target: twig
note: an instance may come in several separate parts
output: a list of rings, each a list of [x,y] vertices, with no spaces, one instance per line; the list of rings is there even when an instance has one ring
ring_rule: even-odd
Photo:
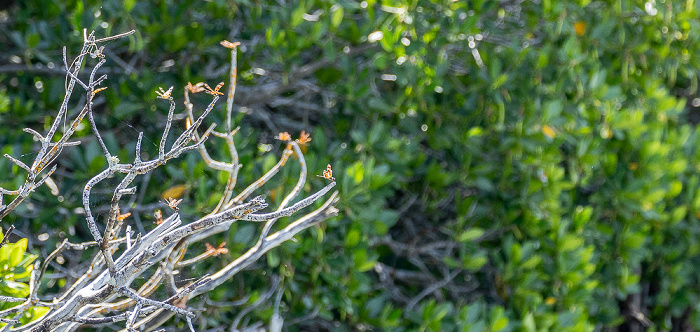
[[[405,312],[408,313],[412,311],[419,301],[428,295],[445,286],[461,272],[461,270],[455,270],[450,275],[446,275],[444,279],[431,285],[427,287],[416,296],[412,299],[408,303],[405,308],[406,308]]]
[[[0,248],[4,247],[4,245],[8,242],[9,238],[13,231],[14,231],[15,227],[14,225],[11,225],[7,230],[1,242],[0,243]]]
[[[233,322],[230,328],[230,331],[233,332],[239,331],[238,326],[242,318],[251,311],[255,309],[272,296],[280,285],[280,278],[276,275],[272,275],[272,287],[252,304],[246,307],[238,313]]]

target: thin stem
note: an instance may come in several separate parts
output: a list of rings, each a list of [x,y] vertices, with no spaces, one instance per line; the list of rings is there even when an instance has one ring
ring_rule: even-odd
[[[0,241],[0,248],[4,247],[5,245],[8,241],[10,236],[13,232],[15,228],[15,226],[14,225],[10,225],[10,226],[5,233],[3,237],[2,241]]]

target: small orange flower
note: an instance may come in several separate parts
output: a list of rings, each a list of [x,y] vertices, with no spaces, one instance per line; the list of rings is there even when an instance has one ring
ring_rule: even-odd
[[[156,224],[159,225],[163,223],[162,213],[161,210],[156,210],[154,213],[154,215],[156,219]]]
[[[202,82],[196,83],[198,84],[192,85],[189,81],[188,84],[186,87],[189,91],[193,93],[197,93],[205,90],[203,86],[204,86],[204,83]]]
[[[303,129],[298,140],[296,140],[298,144],[302,144],[303,145],[311,141],[310,134],[306,133]]]
[[[99,92],[103,91],[107,89],[107,87],[103,87],[101,88],[96,89],[93,91],[93,95],[97,94]]]
[[[121,214],[119,211],[117,215],[117,219],[118,221],[122,221],[124,220],[130,216],[131,216],[131,212],[127,212],[126,214]]]
[[[332,169],[330,164],[328,164],[327,167],[327,169],[323,171],[322,175],[316,175],[319,177],[327,179],[333,181],[335,181],[335,179],[332,175]]]
[[[159,88],[160,92],[156,90],[156,92],[161,99],[171,99],[171,95],[173,88],[172,86],[166,91],[162,89],[164,88],[160,87]]]
[[[104,46],[102,46],[98,49],[97,47],[93,52],[90,53],[91,58],[98,58],[96,57],[104,58],[105,56],[103,52],[104,50]]]
[[[204,84],[205,88],[206,88],[205,92],[212,95],[223,95],[223,93],[219,92],[219,89],[224,86],[224,82],[220,82],[215,88],[216,89],[213,89],[205,83]]]
[[[224,40],[220,42],[221,45],[225,47],[230,49],[234,49],[235,48],[241,44],[240,42],[230,42],[226,40]]]
[[[281,141],[290,141],[291,139],[291,135],[287,132],[281,132],[276,136],[274,138]]]
[[[217,256],[220,254],[226,254],[229,252],[227,248],[225,248],[226,242],[222,242],[218,247],[214,247],[208,243],[204,243],[207,249],[206,253],[207,253],[212,256]]]
[[[172,209],[176,211],[180,210],[179,209],[177,206],[182,202],[182,199],[174,199],[170,197],[169,197],[165,199],[166,206],[167,205]]]

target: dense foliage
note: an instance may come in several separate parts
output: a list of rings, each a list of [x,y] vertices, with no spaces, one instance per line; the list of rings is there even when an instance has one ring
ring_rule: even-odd
[[[342,215],[268,254],[266,270],[284,276],[284,315],[288,322],[307,316],[291,328],[478,330],[581,330],[650,327],[657,330],[700,329],[700,226],[700,134],[694,126],[700,101],[697,97],[700,39],[700,4],[693,1],[429,1],[425,0],[345,1],[312,0],[288,3],[213,0],[196,4],[171,1],[42,1],[16,2],[0,13],[0,148],[15,155],[31,154],[33,142],[21,127],[41,128],[56,110],[64,89],[61,46],[74,50],[81,44],[83,27],[104,35],[136,29],[135,38],[105,48],[121,60],[105,64],[109,89],[103,92],[101,125],[109,147],[128,157],[137,130],[156,136],[160,129],[145,126],[161,121],[167,112],[154,99],[157,86],[180,88],[188,82],[225,81],[227,50],[217,45],[223,39],[242,41],[238,98],[242,176],[248,183],[274,164],[279,147],[272,137],[280,131],[312,131],[307,161],[319,174],[331,162],[339,180]],[[37,254],[49,251],[62,236],[89,240],[87,226],[79,213],[81,185],[106,164],[86,125],[83,144],[65,151],[54,180],[59,185],[58,198],[44,187],[1,225],[15,224]],[[212,178],[197,155],[192,153],[142,184],[144,206],[166,196],[182,196],[184,213],[206,213],[219,199],[212,188],[224,187],[226,179]],[[268,279],[253,271],[210,295],[212,301],[229,301],[265,291]],[[237,225],[224,240],[233,252],[251,245],[253,225]],[[229,323],[240,309],[230,306],[210,307],[200,327]],[[21,184],[23,171],[6,160],[0,161],[1,185]],[[286,172],[276,184],[264,187],[270,199],[294,181]],[[151,223],[153,206],[145,206],[141,220]],[[264,320],[273,314],[270,308],[253,313]],[[36,236],[47,232],[55,236],[40,242]]]

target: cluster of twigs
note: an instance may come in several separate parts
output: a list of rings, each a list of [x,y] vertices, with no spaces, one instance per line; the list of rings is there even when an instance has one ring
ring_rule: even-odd
[[[336,214],[337,191],[333,193],[322,206],[290,223],[276,232],[270,232],[279,218],[290,216],[320,199],[336,185],[330,167],[320,176],[330,181],[322,189],[294,203],[306,183],[307,167],[300,146],[311,140],[304,132],[296,141],[287,133],[281,133],[276,137],[287,144],[278,163],[269,171],[234,197],[234,192],[240,166],[233,138],[238,128],[232,129],[233,98],[236,85],[236,43],[225,41],[221,45],[231,49],[231,71],[223,132],[215,131],[215,123],[202,134],[197,131],[222,94],[223,82],[212,88],[205,83],[189,84],[184,88],[186,121],[186,128],[167,149],[167,138],[172,126],[175,112],[173,88],[157,91],[158,97],[169,102],[169,110],[157,157],[151,160],[141,160],[141,145],[144,133],[139,133],[133,162],[123,163],[107,149],[97,128],[92,108],[94,96],[105,88],[98,88],[107,75],[95,79],[97,71],[106,60],[101,42],[130,35],[134,31],[97,40],[93,34],[84,33],[83,50],[69,66],[64,47],[64,63],[68,81],[66,95],[53,124],[44,136],[31,129],[24,130],[34,135],[42,146],[31,167],[8,155],[9,159],[29,173],[25,185],[15,190],[0,189],[0,205],[3,194],[16,196],[10,204],[0,206],[0,219],[10,212],[49,177],[56,167],[44,172],[65,146],[77,144],[67,141],[86,116],[108,162],[108,167],[88,181],[84,188],[82,197],[87,223],[95,241],[77,244],[64,241],[40,264],[36,263],[29,282],[30,294],[27,298],[4,298],[0,300],[22,302],[16,306],[0,312],[0,322],[7,323],[4,330],[21,331],[71,331],[85,325],[110,324],[125,321],[126,331],[153,329],[161,325],[174,315],[183,316],[192,332],[195,313],[185,305],[188,299],[210,291],[259,259],[269,250],[292,238],[301,231]],[[126,222],[130,213],[121,214],[122,196],[135,194],[138,188],[130,185],[138,176],[145,175],[189,150],[197,150],[209,168],[227,173],[228,181],[218,204],[209,215],[184,223],[177,210],[181,200],[168,199],[172,214],[165,217],[157,210],[158,225],[144,234],[136,234]],[[183,260],[188,247],[212,235],[225,231],[238,220],[264,223],[256,244],[217,272],[204,276],[182,287],[177,287],[173,276],[182,268],[224,252],[225,248],[208,246],[207,251],[191,259]],[[93,246],[99,248],[86,271],[50,302],[39,296],[41,281],[50,263],[66,250],[83,250]],[[252,194],[276,174],[287,162],[291,155],[295,155],[301,166],[297,184],[273,212],[262,212],[268,205],[261,196],[248,199]],[[103,180],[121,174],[121,182],[114,188],[106,221],[95,218],[91,209],[91,190]],[[86,91],[85,104],[57,142],[52,140],[61,123],[68,118],[68,103],[76,83]],[[225,140],[231,162],[213,160],[204,144],[211,135]],[[49,311],[42,317],[24,326],[16,326],[24,312],[34,306],[48,307]],[[196,116],[189,95],[200,92],[211,94],[212,100],[200,115]],[[80,79],[81,65],[88,56],[98,60],[86,81]],[[150,297],[162,286],[167,287],[171,297],[159,300]],[[271,329],[279,329],[283,320],[277,313],[270,324]],[[133,280],[145,277],[147,281],[138,289],[132,289]],[[237,330],[240,320],[238,316],[232,330]],[[279,286],[275,281],[271,292]]]

